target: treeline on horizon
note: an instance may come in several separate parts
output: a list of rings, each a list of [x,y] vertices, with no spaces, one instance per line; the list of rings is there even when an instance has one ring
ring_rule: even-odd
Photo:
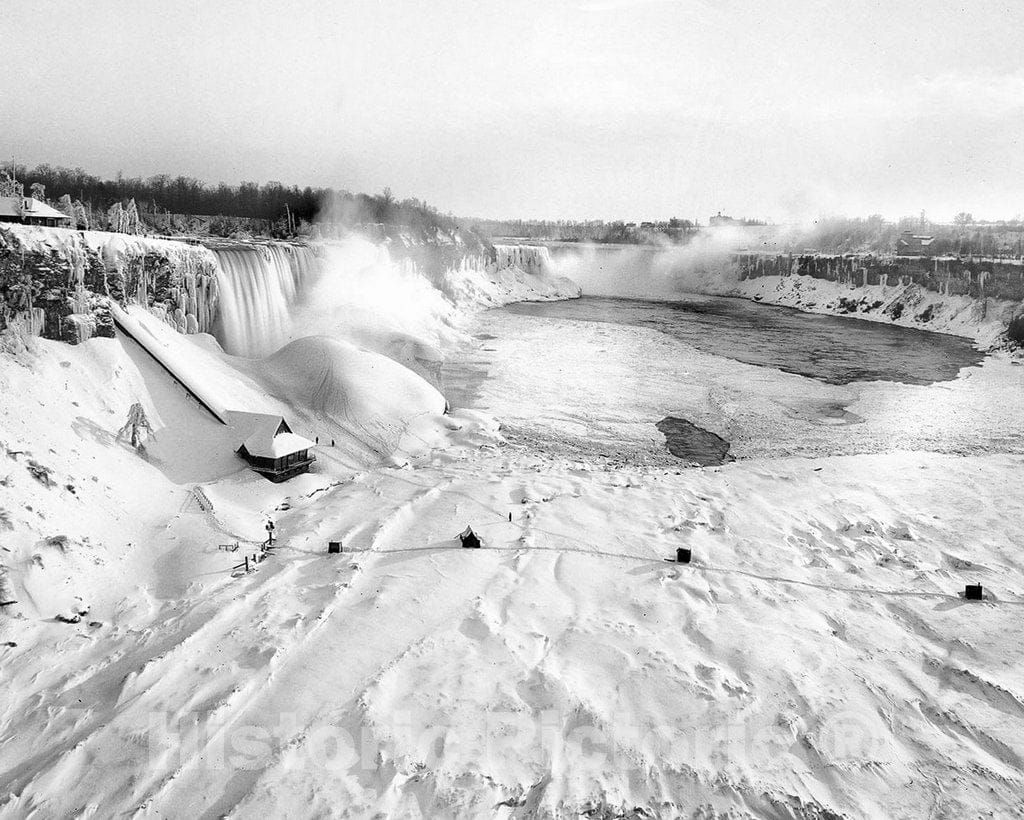
[[[476,219],[468,221],[478,232],[493,237],[514,237],[524,239],[541,239],[571,242],[582,242],[634,244],[656,243],[662,241],[684,244],[700,228],[694,221],[674,217],[668,220],[655,222],[636,222],[593,220],[570,220]]]
[[[326,187],[285,185],[277,181],[211,185],[193,177],[160,174],[145,178],[119,175],[114,179],[104,179],[80,169],[41,164],[34,167],[16,166],[11,170],[27,192],[41,193],[45,200],[56,206],[64,196],[83,204],[91,228],[111,228],[109,213],[134,201],[141,221],[148,227],[165,230],[189,230],[195,225],[176,223],[172,216],[181,215],[205,218],[211,232],[227,234],[239,229],[279,236],[309,233],[316,220],[346,227],[375,224],[409,227],[414,230],[429,231],[436,228],[453,232],[458,226],[458,221],[416,198],[397,200],[388,187],[380,194],[357,193]]]
[[[960,212],[951,223],[932,222],[923,215],[889,221],[878,215],[863,217],[832,216],[820,218],[807,225],[791,227],[751,219],[733,220],[724,229],[742,232],[735,237],[738,243],[745,237],[750,249],[795,253],[808,252],[893,254],[902,233],[933,236],[928,252],[937,255],[974,255],[1019,258],[1024,254],[1024,224],[1019,220],[990,222],[976,220],[970,213]],[[637,244],[670,242],[684,245],[701,231],[714,230],[687,220],[636,223],[598,220],[492,220],[473,220],[472,225],[484,234],[535,240]]]
[[[949,223],[932,222],[923,215],[916,217],[905,217],[893,222],[875,214],[866,218],[828,217],[818,219],[810,226],[796,231],[787,238],[791,245],[790,250],[797,252],[804,249],[843,253],[892,253],[901,234],[925,235],[933,237],[929,252],[934,255],[971,255],[1020,258],[1024,249],[1024,224],[1017,220],[993,222],[976,221],[972,214],[962,211]]]
[[[634,243],[659,242],[687,243],[703,228],[694,221],[675,218],[661,222],[457,219],[415,198],[397,200],[388,188],[379,194],[354,193],[333,188],[250,182],[212,185],[188,176],[118,177],[106,180],[81,169],[41,164],[34,167],[16,166],[10,169],[28,192],[71,215],[74,226],[116,231],[181,234],[202,233],[225,236],[250,234],[284,238],[369,226],[386,226],[385,234],[404,229],[428,239],[439,230],[452,234],[461,229],[472,242],[488,236],[518,236],[526,239]],[[905,231],[933,235],[932,253],[1022,257],[1024,253],[1024,224],[1020,220],[984,222],[963,211],[950,224],[930,222],[923,215],[890,221],[876,215],[865,217],[826,217],[803,229],[788,231],[783,241],[790,251],[893,253],[898,236]],[[734,220],[742,229],[771,231],[781,228],[753,220]]]

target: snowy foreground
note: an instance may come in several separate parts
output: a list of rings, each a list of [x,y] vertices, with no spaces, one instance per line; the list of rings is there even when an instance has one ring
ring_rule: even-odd
[[[930,388],[873,382],[857,392],[710,357],[639,332],[599,326],[573,332],[574,358],[563,355],[567,340],[539,322],[501,320],[478,410],[440,415],[435,392],[420,378],[338,341],[302,340],[263,362],[226,357],[208,336],[181,337],[140,313],[136,317],[229,407],[288,414],[297,433],[338,441],[318,450],[317,472],[274,486],[242,467],[232,427],[219,424],[132,341],[95,338],[77,348],[43,340],[35,351],[0,357],[0,594],[0,815],[185,817],[358,816],[974,817],[1024,814],[1024,684],[1021,676],[1024,588],[1021,410],[1024,368],[1003,355]],[[735,418],[735,464],[688,470],[654,453],[656,433],[635,428],[635,410],[665,404],[655,385],[693,383],[684,411],[696,418],[709,401]],[[795,411],[773,427],[767,406],[787,396],[795,406],[840,404],[865,420],[853,431]],[[142,401],[157,431],[145,459],[114,438],[134,401]],[[268,516],[276,524],[277,548],[249,574],[231,569],[258,551]],[[656,377],[637,379],[620,351],[636,344]],[[568,409],[622,404],[622,417],[592,415],[582,427]],[[460,550],[454,536],[470,523],[482,534],[484,550]],[[964,602],[963,585],[983,582],[988,601]],[[693,548],[693,565],[667,563],[679,545]],[[373,398],[375,368],[391,373],[388,390]],[[342,540],[345,554],[327,555],[327,540]],[[320,363],[308,379],[298,369],[310,357]],[[580,393],[586,384],[617,394],[600,397]]]

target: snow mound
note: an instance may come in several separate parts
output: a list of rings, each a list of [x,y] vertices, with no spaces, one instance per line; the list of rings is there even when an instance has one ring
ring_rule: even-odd
[[[387,357],[361,349],[351,343],[323,336],[310,336],[292,342],[257,365],[256,374],[272,394],[312,416],[318,428],[331,438],[345,436],[353,438],[380,455],[391,455],[411,422],[419,416],[444,413],[446,403],[444,396],[420,376]]]

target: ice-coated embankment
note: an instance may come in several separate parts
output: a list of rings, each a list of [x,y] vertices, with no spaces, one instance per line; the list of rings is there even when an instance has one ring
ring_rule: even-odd
[[[738,254],[731,259],[732,273],[722,279],[721,293],[812,312],[842,315],[968,337],[985,348],[1000,345],[1010,321],[1024,313],[1024,266],[1011,260],[970,263],[952,259],[895,258],[887,260],[871,257],[813,255],[800,257],[746,254]]]
[[[0,330],[12,323],[27,323],[30,334],[76,343],[95,335],[111,336],[113,331],[106,301],[142,304],[183,333],[210,332],[217,309],[217,259],[207,248],[184,242],[114,233],[33,226],[6,225],[0,228],[0,292],[8,292],[0,307]]]
[[[493,257],[473,256],[465,258],[461,264],[446,271],[442,285],[443,292],[455,303],[475,307],[491,307],[521,301],[540,301],[579,298],[582,289],[575,281],[559,273],[546,247],[534,245],[495,245]]]

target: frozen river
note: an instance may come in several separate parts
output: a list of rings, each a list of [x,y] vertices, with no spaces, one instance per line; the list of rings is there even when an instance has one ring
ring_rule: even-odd
[[[702,439],[714,456],[688,458],[691,463],[712,464],[727,458],[881,452],[898,448],[964,452],[1019,451],[1020,435],[1009,408],[1019,404],[1020,384],[988,377],[983,355],[966,339],[848,318],[816,315],[730,298],[691,296],[670,303],[591,297],[561,302],[516,304],[482,314],[475,329],[475,342],[445,364],[441,386],[453,406],[486,410],[500,418],[510,439],[570,457],[609,459],[625,463],[670,460],[669,449],[687,453],[686,441],[672,440],[692,425],[713,435]],[[725,452],[714,436],[729,444]]]
[[[552,320],[576,320],[646,327],[669,335],[702,351],[746,363],[811,377],[832,384],[877,380],[922,384],[954,379],[962,367],[978,364],[984,356],[963,338],[851,318],[814,314],[733,298],[689,295],[679,301],[661,302],[591,297],[562,302],[522,303],[504,308],[510,313],[535,316]]]

